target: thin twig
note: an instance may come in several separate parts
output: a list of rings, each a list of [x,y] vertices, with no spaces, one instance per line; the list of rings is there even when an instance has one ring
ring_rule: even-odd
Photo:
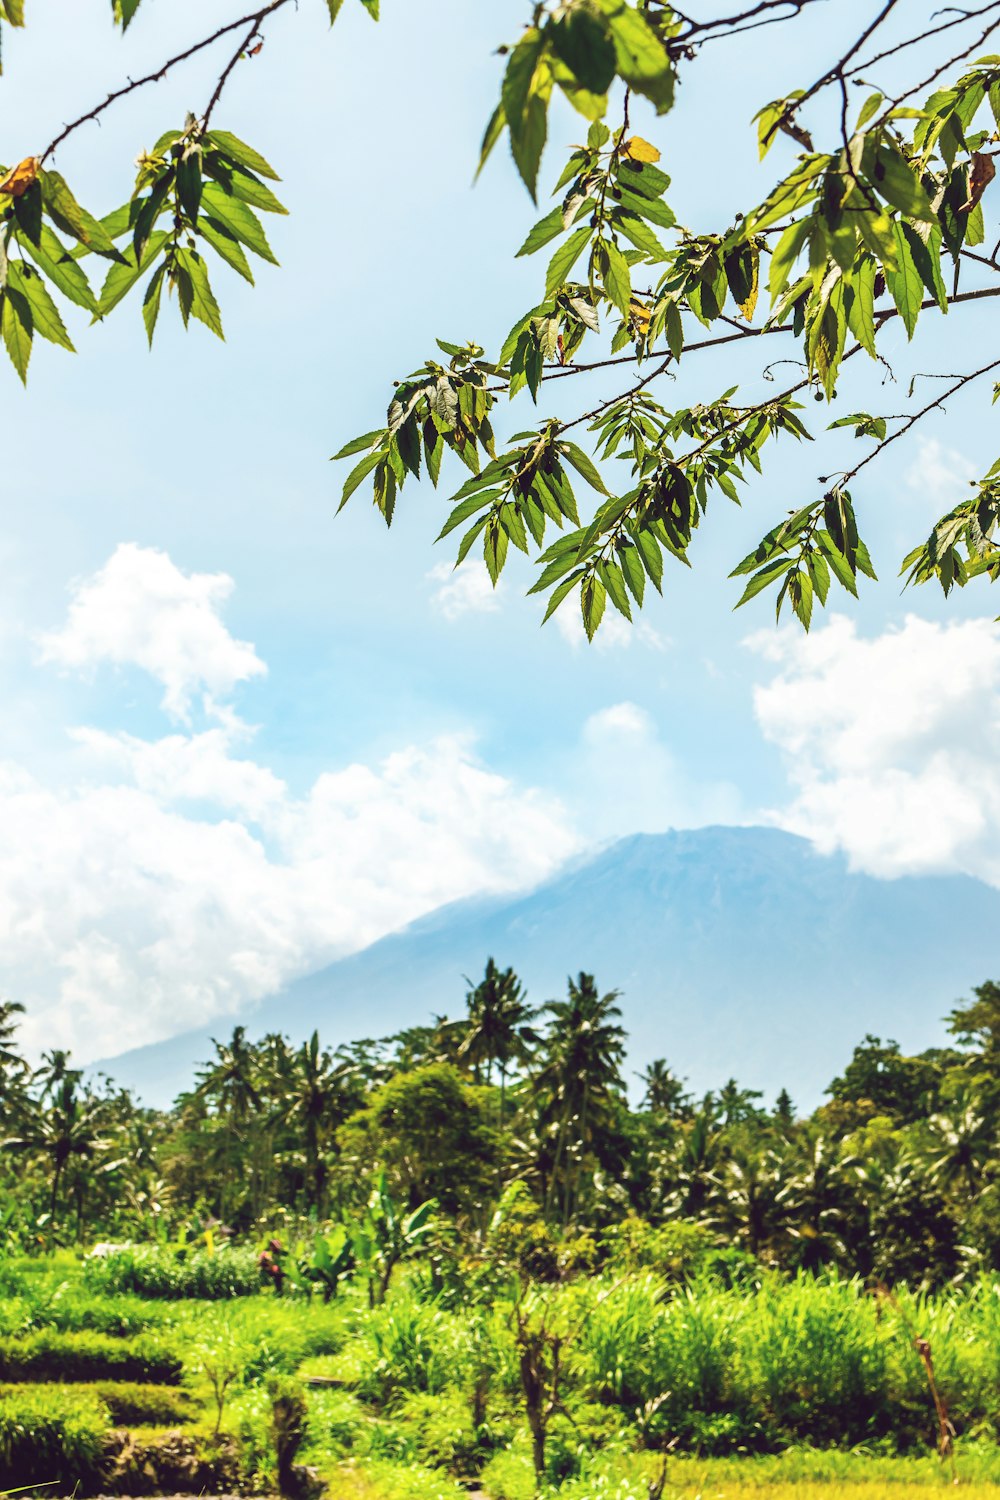
[[[134,80],[109,94],[104,101],[66,125],[41,154],[40,162],[44,163],[70,135],[83,125],[96,120],[117,101],[145,85],[161,81],[174,68],[212,45],[226,35],[252,23],[254,35],[261,23],[266,17],[286,4],[290,0],[270,0],[269,4],[221,27],[210,35],[169,59],[153,72]],[[235,58],[228,66],[220,83],[224,84],[234,64]],[[221,92],[220,86],[210,105],[211,110]]]

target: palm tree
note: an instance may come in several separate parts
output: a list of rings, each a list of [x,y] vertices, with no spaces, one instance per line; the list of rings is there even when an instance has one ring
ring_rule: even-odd
[[[236,1026],[228,1044],[212,1039],[217,1054],[214,1061],[200,1069],[195,1094],[212,1102],[224,1126],[226,1138],[220,1196],[220,1215],[225,1221],[229,1207],[230,1187],[252,1118],[262,1109],[263,1102],[258,1088],[259,1074],[259,1061],[257,1050],[247,1042],[244,1026]]]
[[[685,1112],[690,1102],[690,1097],[684,1089],[684,1083],[672,1070],[664,1058],[653,1059],[639,1076],[644,1088],[642,1107],[654,1114],[679,1116]]]
[[[542,1102],[541,1124],[556,1139],[546,1194],[546,1207],[550,1209],[556,1193],[561,1190],[563,1223],[569,1223],[576,1208],[584,1157],[595,1152],[607,1134],[615,1105],[621,1101],[624,1091],[620,1068],[624,1055],[625,1030],[616,1022],[621,1015],[617,990],[599,996],[593,976],[580,972],[576,981],[569,979],[567,1000],[549,1002],[543,1010],[551,1018],[545,1039],[545,1058],[535,1083]]]
[[[927,1122],[925,1140],[917,1158],[932,1183],[946,1193],[960,1193],[971,1199],[977,1196],[983,1185],[984,1170],[996,1151],[997,1143],[995,1126],[970,1090],[957,1099],[951,1112],[934,1114]]]
[[[327,1167],[323,1152],[324,1143],[350,1110],[344,1108],[344,1070],[335,1066],[330,1053],[320,1047],[318,1030],[294,1055],[287,1112],[287,1118],[301,1133],[306,1164],[308,1204],[322,1217],[326,1198]]]
[[[826,1261],[841,1259],[846,1253],[851,1229],[857,1227],[861,1214],[860,1187],[867,1179],[867,1168],[860,1158],[839,1148],[836,1142],[819,1132],[802,1144],[779,1195],[779,1201],[787,1216],[789,1235],[800,1245],[800,1261],[806,1269],[813,1270]]]
[[[101,1102],[88,1092],[79,1093],[76,1070],[64,1070],[61,1080],[50,1092],[51,1096],[32,1100],[24,1116],[19,1135],[4,1142],[9,1149],[20,1152],[30,1152],[47,1160],[51,1174],[50,1197],[50,1217],[56,1224],[60,1185],[67,1167],[73,1161],[92,1160],[104,1143],[101,1137]],[[77,1236],[81,1228],[83,1194],[82,1185],[77,1200]]]
[[[537,1012],[527,1005],[523,988],[512,968],[500,972],[493,958],[488,957],[483,979],[467,992],[468,1024],[465,1036],[458,1049],[458,1059],[471,1064],[475,1081],[491,1084],[493,1067],[497,1066],[500,1077],[500,1119],[504,1119],[507,1076],[512,1064],[526,1062],[539,1038],[530,1025]],[[472,981],[466,977],[466,983],[472,986]],[[482,1072],[485,1065],[485,1080]]]
[[[28,1065],[18,1049],[15,1038],[19,1023],[18,1018],[24,1014],[24,1006],[18,1002],[0,1000],[0,1119],[13,1120],[24,1103],[24,1087],[29,1075]]]

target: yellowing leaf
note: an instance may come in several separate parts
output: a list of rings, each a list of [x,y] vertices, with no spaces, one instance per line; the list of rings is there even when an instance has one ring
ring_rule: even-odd
[[[661,154],[658,149],[642,137],[633,136],[624,143],[623,151],[625,155],[635,161],[652,164],[658,162],[661,158]]]
[[[32,156],[25,159],[12,169],[7,174],[0,183],[0,194],[4,194],[14,197],[20,197],[34,184],[38,177],[39,161],[37,157]]]

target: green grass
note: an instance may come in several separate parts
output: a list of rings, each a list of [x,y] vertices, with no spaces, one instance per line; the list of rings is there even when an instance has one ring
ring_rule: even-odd
[[[206,1444],[204,1473],[212,1474],[213,1374],[229,1370],[221,1428],[235,1442],[242,1485],[264,1494],[275,1485],[270,1388],[274,1379],[306,1381],[308,1432],[299,1459],[320,1471],[336,1500],[453,1500],[477,1482],[491,1500],[536,1500],[509,1300],[457,1308],[429,1298],[418,1278],[401,1275],[383,1307],[369,1309],[363,1288],[347,1285],[331,1304],[269,1293],[183,1298],[169,1284],[161,1297],[96,1285],[91,1271],[63,1256],[0,1267],[0,1471],[6,1487],[50,1479],[94,1493],[109,1430],[125,1426],[153,1451],[166,1428],[180,1428],[189,1450]],[[930,1498],[950,1482],[933,1453],[935,1418],[913,1334],[929,1338],[940,1384],[958,1431],[957,1471],[965,1494],[1000,1494],[1000,1289],[988,1280],[939,1297],[875,1301],[858,1282],[766,1277],[758,1287],[706,1281],[686,1288],[640,1270],[616,1279],[601,1275],[537,1291],[538,1304],[563,1338],[561,1399],[568,1413],[551,1421],[545,1500],[646,1500],[664,1448],[672,1446],[663,1500],[744,1500],[764,1493],[778,1500],[855,1500],[912,1489]],[[485,1370],[489,1375],[484,1425],[474,1429],[471,1393]]]

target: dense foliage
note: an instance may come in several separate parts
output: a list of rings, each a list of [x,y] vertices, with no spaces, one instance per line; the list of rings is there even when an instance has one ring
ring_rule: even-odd
[[[683,1458],[801,1453],[788,1478],[813,1475],[816,1447],[914,1457],[938,1451],[968,1477],[996,1478],[1000,1407],[1000,1224],[996,1201],[1000,1135],[1000,986],[987,981],[947,1018],[954,1045],[908,1057],[894,1043],[866,1037],[811,1115],[799,1115],[786,1091],[770,1106],[735,1080],[697,1099],[660,1059],[643,1072],[641,1098],[629,1100],[619,998],[581,972],[561,999],[535,1008],[515,974],[490,959],[461,1016],[327,1051],[315,1035],[297,1048],[273,1034],[253,1044],[238,1027],[169,1110],[150,1111],[105,1079],[97,1087],[58,1050],[31,1069],[17,1046],[18,1006],[7,1003],[0,1018],[3,1123],[0,1188],[6,1255],[0,1267],[0,1476],[12,1485],[52,1478],[106,1494],[141,1482],[186,1492],[262,1488],[303,1495],[318,1475],[359,1500],[449,1500],[473,1479],[490,1500],[523,1500],[555,1486],[569,1500],[604,1493],[628,1500],[667,1493],[664,1464],[686,1484]]]
[[[698,1099],[661,1059],[645,1068],[641,1098],[629,1098],[624,1071],[625,1037],[616,991],[606,993],[585,973],[570,981],[566,998],[534,1009],[515,975],[489,961],[482,980],[468,990],[465,1016],[327,1050],[316,1035],[297,1048],[276,1034],[252,1043],[238,1027],[169,1111],[150,1111],[110,1081],[91,1081],[58,1049],[32,1070],[17,1049],[17,1005],[2,1010],[0,1220],[8,1247],[29,1250],[103,1238],[135,1245],[93,1263],[94,1289],[168,1297],[223,1298],[252,1291],[261,1281],[253,1245],[267,1234],[316,1232],[308,1278],[331,1296],[351,1269],[362,1266],[379,1301],[399,1265],[419,1249],[440,1279],[482,1247],[499,1210],[511,1254],[536,1279],[554,1281],[569,1269],[598,1267],[611,1252],[662,1272],[711,1254],[737,1277],[745,1263],[793,1272],[828,1267],[873,1281],[937,1287],[1000,1268],[1000,986],[987,981],[948,1017],[954,1045],[907,1057],[894,1042],[865,1037],[814,1112],[801,1117],[784,1090],[771,1106],[733,1079]],[[163,1261],[154,1248],[169,1244],[176,1250]],[[245,1250],[229,1242],[257,1236]],[[273,1260],[272,1274],[292,1274]]]
[[[554,100],[583,119],[588,131],[554,181],[555,206],[533,228],[518,253],[550,255],[538,301],[520,316],[499,350],[440,340],[435,355],[395,387],[385,425],[347,444],[338,456],[355,458],[343,499],[371,479],[375,506],[390,523],[400,489],[424,472],[436,486],[447,453],[473,472],[454,496],[441,535],[463,528],[458,560],[479,545],[494,583],[511,548],[542,553],[534,590],[547,595],[549,614],[573,591],[591,636],[608,602],[630,619],[650,584],[661,589],[666,559],[689,560],[704,515],[759,471],[774,438],[807,439],[800,397],[832,402],[850,377],[846,363],[859,353],[889,369],[884,331],[900,320],[910,341],[925,324],[999,294],[991,189],[1000,123],[1000,56],[982,52],[1000,26],[992,0],[940,13],[921,0],[821,9],[817,0],[763,0],[725,16],[648,0],[540,0],[521,35],[505,46],[500,98],[485,129],[481,165],[502,137],[534,199]],[[222,337],[222,318],[210,278],[218,262],[251,282],[255,263],[275,260],[259,215],[286,211],[269,185],[278,175],[259,151],[215,124],[215,113],[234,69],[261,51],[267,22],[291,11],[290,0],[267,0],[114,91],[0,178],[0,335],[23,380],[36,336],[73,348],[53,292],[100,320],[133,293],[151,341],[166,290],[186,323],[194,317]],[[841,439],[875,443],[860,459],[832,450],[816,494],[800,495],[733,573],[746,581],[741,603],[772,586],[806,627],[835,582],[853,595],[874,567],[859,532],[850,486],[871,461],[952,397],[998,373],[1000,360],[945,360],[948,373],[908,367],[909,391],[892,412],[849,411],[827,425]],[[774,151],[777,178],[758,200],[733,202],[727,223],[677,224],[662,156],[695,149],[712,173],[715,151],[746,122],[731,122],[711,72],[717,45],[771,26],[793,59],[801,26],[823,27],[829,65],[761,106],[752,125],[762,159]],[[216,46],[225,60],[209,101],[142,151],[129,201],[100,219],[82,207],[52,162],[60,146],[123,98]],[[977,576],[1000,577],[1000,482],[996,463],[902,564],[909,583],[938,579],[945,593]],[[552,415],[501,441],[494,429],[504,399],[620,366],[626,382],[568,417]],[[724,345],[723,364],[671,410],[651,391],[655,382]],[[668,119],[682,84],[697,71],[712,121],[670,136]],[[766,337],[746,396],[728,378],[733,347]],[[112,0],[113,18],[125,29],[140,11],[140,0]],[[0,24],[24,25],[24,0],[0,0]],[[786,363],[800,371],[783,390],[767,384]],[[87,256],[105,267],[99,291],[87,277]],[[582,516],[573,485],[582,478],[591,506]],[[593,439],[588,453],[568,435],[584,426]],[[333,23],[344,0],[324,0]],[[376,20],[379,0],[361,0]]]

